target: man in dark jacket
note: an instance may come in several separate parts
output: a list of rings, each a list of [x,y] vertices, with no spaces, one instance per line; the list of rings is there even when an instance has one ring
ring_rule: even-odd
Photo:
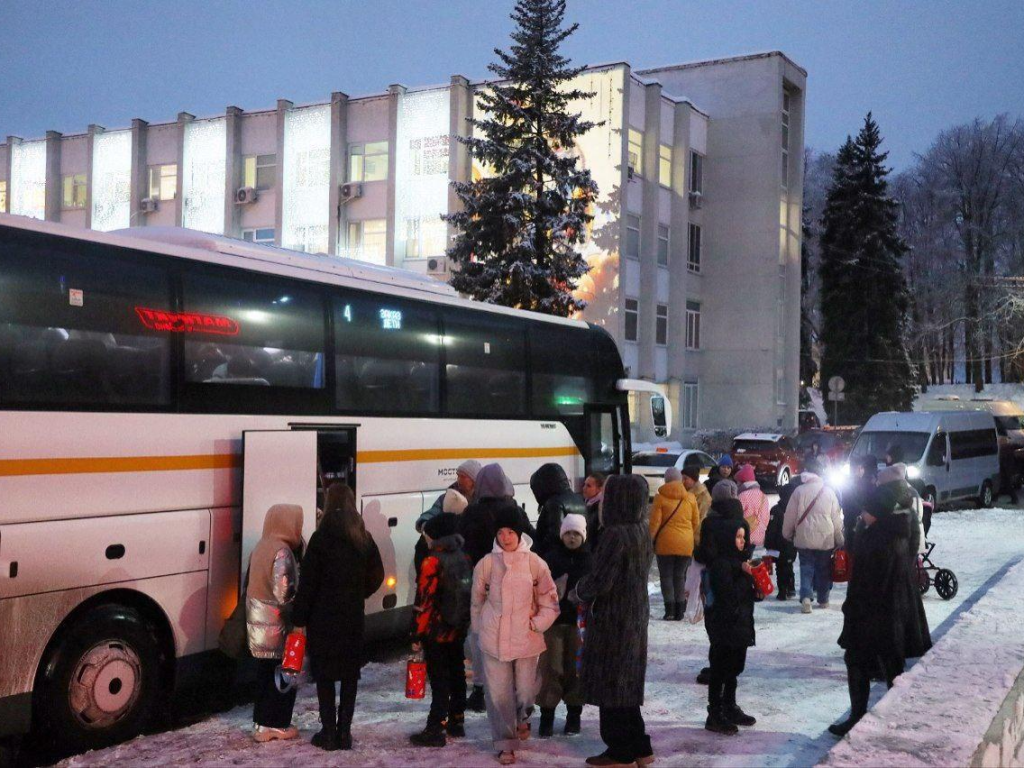
[[[581,495],[573,492],[564,468],[556,463],[545,463],[531,476],[530,485],[539,507],[539,515],[536,529],[537,535],[534,551],[544,557],[547,550],[558,546],[560,539],[560,527],[565,516],[569,514],[586,515],[585,501]]]
[[[731,477],[733,468],[733,460],[729,454],[724,454],[719,460],[717,466],[712,468],[706,481],[705,486],[710,494],[713,490],[715,485],[721,480],[728,479]]]
[[[766,534],[765,544],[767,549],[779,552],[776,560],[777,600],[783,601],[796,596],[796,586],[794,568],[797,553],[794,545],[782,535],[783,524],[786,508],[794,492],[803,482],[801,475],[797,474],[784,486],[778,489],[779,500],[770,510],[770,520]]]

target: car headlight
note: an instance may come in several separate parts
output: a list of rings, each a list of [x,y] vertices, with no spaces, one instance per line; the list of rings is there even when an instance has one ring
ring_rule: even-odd
[[[907,468],[907,475],[908,479],[913,480],[919,479],[921,475],[920,469],[914,465],[909,465]]]
[[[851,473],[851,466],[849,462],[845,462],[842,466],[840,472],[845,476],[849,476]]]
[[[842,468],[829,470],[826,475],[826,480],[828,484],[834,487],[840,488],[846,485],[848,481],[848,473],[844,472]]]

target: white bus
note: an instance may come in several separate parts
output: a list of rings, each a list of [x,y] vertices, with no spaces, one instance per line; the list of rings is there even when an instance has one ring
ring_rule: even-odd
[[[96,746],[139,733],[158,701],[210,652],[239,595],[240,574],[271,503],[299,503],[304,509],[306,538],[313,532],[319,492],[332,480],[350,483],[386,563],[386,583],[367,603],[369,632],[404,632],[414,594],[414,521],[454,479],[455,467],[466,458],[501,462],[525,502],[530,474],[543,462],[559,461],[576,482],[588,471],[628,472],[630,452],[626,389],[654,387],[623,379],[623,365],[611,336],[596,326],[462,300],[448,286],[410,273],[342,259],[312,256],[174,228],[102,234],[0,214],[0,737],[43,726],[78,746]]]

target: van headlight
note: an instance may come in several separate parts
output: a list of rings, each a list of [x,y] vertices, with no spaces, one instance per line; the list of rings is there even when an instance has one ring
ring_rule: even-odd
[[[907,468],[907,475],[908,479],[913,480],[919,479],[921,475],[920,469],[914,465],[909,465]]]
[[[849,462],[845,462],[842,466],[840,470],[841,474],[848,477],[851,473],[851,466]]]
[[[842,488],[848,483],[848,472],[845,472],[843,468],[829,470],[826,475],[826,480],[831,487]]]

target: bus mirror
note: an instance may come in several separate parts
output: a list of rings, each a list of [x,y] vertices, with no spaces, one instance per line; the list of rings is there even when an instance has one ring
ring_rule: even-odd
[[[668,400],[663,395],[652,395],[650,399],[651,417],[655,435],[659,437],[667,437],[669,433],[671,420],[669,414],[671,406]]]

